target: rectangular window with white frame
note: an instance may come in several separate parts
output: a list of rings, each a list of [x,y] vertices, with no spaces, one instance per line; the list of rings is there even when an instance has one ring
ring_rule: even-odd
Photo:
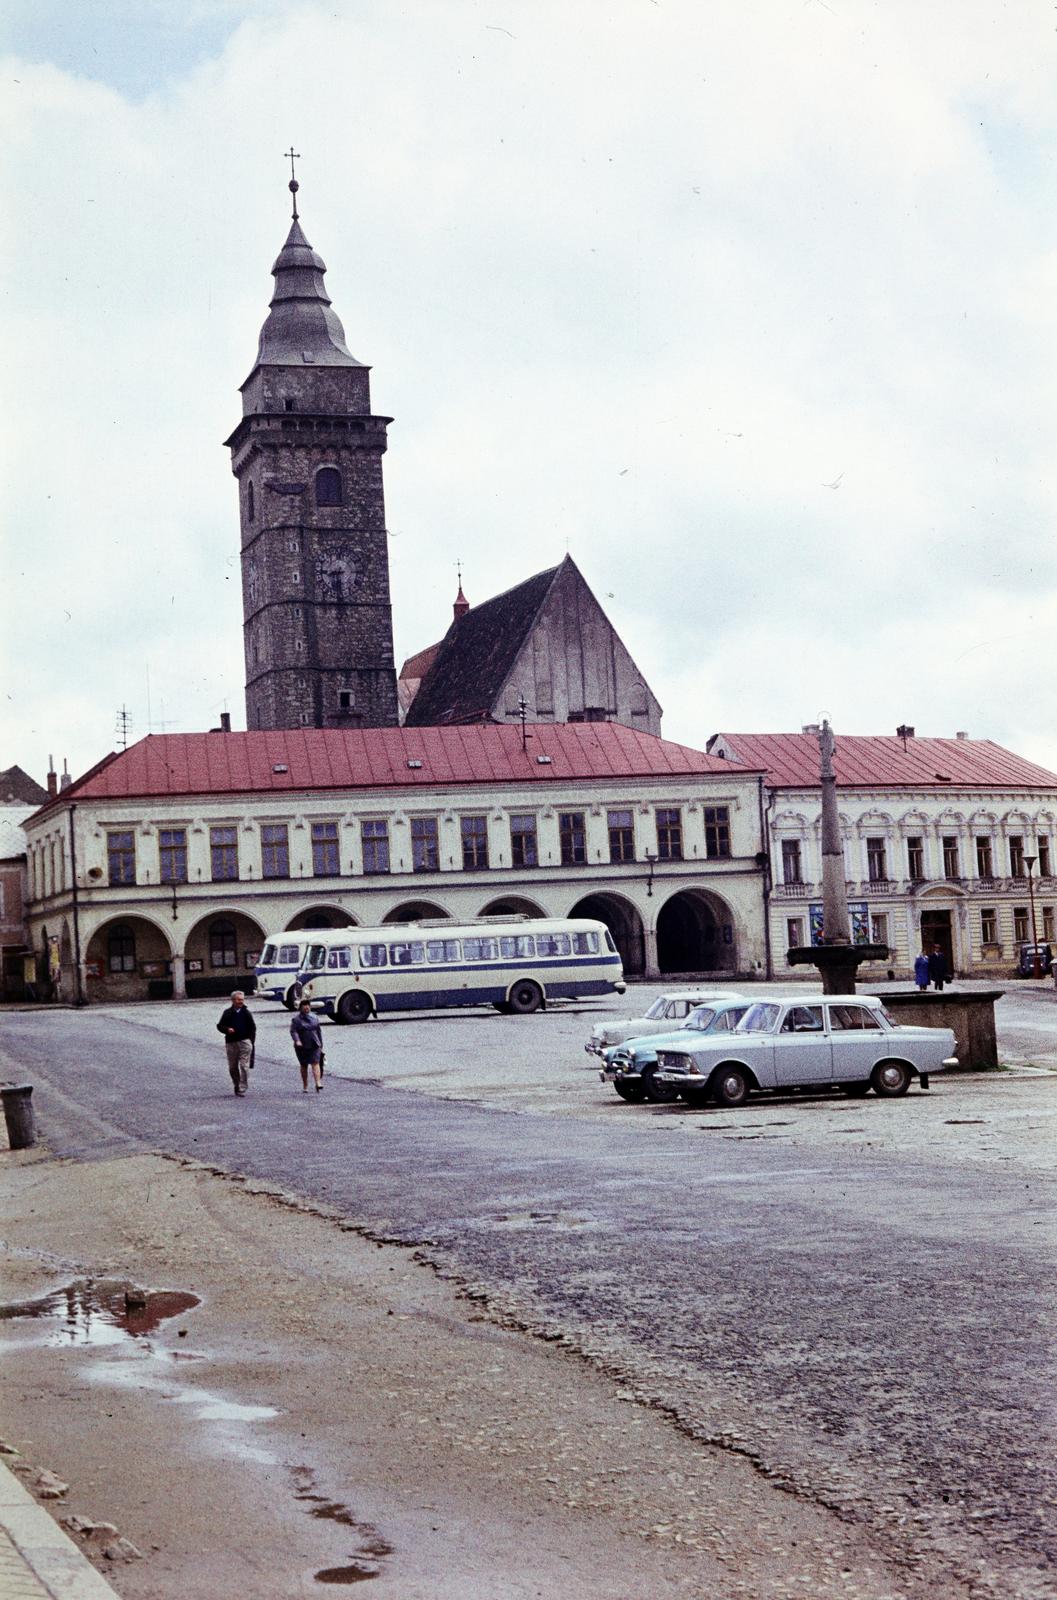
[[[885,841],[883,837],[868,837],[867,842],[867,852],[868,878],[871,883],[887,882],[887,870]]]
[[[412,817],[411,824],[412,865],[413,872],[439,871],[439,843],[438,822],[436,817]]]
[[[388,824],[385,820],[364,820],[361,825],[361,843],[364,874],[381,874],[390,872],[390,854]]]
[[[130,885],[135,883],[136,877],[134,834],[131,830],[107,833],[108,882],[112,886]]]
[[[802,871],[801,846],[799,839],[782,840],[782,863],[783,883],[797,886],[803,882]]]
[[[944,836],[942,841],[944,876],[947,879],[956,879],[960,877],[960,867],[958,841],[956,836]]]
[[[483,869],[489,866],[487,827],[487,820],[485,816],[462,816],[460,820],[462,851],[462,862],[464,870]]]
[[[239,878],[237,840],[237,830],[233,827],[210,827],[211,876],[213,881],[233,881]]]
[[[1014,943],[1027,943],[1029,936],[1029,912],[1027,907],[1014,907],[1013,915],[1014,929]]]
[[[1044,835],[1037,838],[1037,869],[1039,878],[1047,878],[1051,876],[1050,838]]]
[[[872,914],[870,920],[871,942],[876,945],[887,946],[889,942],[888,935],[888,918],[886,914]]]
[[[1011,877],[1023,877],[1025,873],[1024,856],[1024,842],[1022,836],[1009,836],[1009,851],[1010,873]]]
[[[990,836],[976,836],[976,847],[977,875],[982,880],[990,880],[994,878],[992,842]]]
[[[1054,905],[1043,905],[1042,910],[1042,936],[1044,941],[1048,943],[1054,941]]]
[[[607,817],[610,861],[616,863],[630,862],[635,860],[635,850],[633,818],[631,809],[609,810]]]
[[[706,807],[704,809],[706,857],[710,859],[728,859],[731,854],[729,807],[725,806]]]
[[[683,854],[681,811],[677,808],[657,808],[656,819],[658,846],[658,859],[664,861],[682,861]]]
[[[799,918],[791,918],[786,920],[786,937],[788,949],[796,949],[802,947],[804,940],[804,933],[803,920]]]
[[[981,924],[981,943],[987,945],[997,944],[997,911],[993,908],[983,908],[980,914]]]
[[[261,845],[262,879],[289,879],[289,853],[288,828],[286,824],[263,824],[261,828]]]
[[[510,818],[511,848],[511,858],[513,867],[535,867],[538,863],[538,850],[536,818],[534,814],[513,814]]]
[[[159,829],[160,882],[168,884],[181,884],[187,882],[187,856],[186,829]]]
[[[907,839],[907,852],[908,878],[913,882],[921,882],[924,878],[924,845],[922,836],[912,836]]]
[[[311,832],[313,875],[317,877],[334,877],[340,875],[340,863],[338,829],[338,822],[318,822],[312,824]]]

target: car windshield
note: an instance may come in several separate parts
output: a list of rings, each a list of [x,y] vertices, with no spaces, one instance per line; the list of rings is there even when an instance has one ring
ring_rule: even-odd
[[[781,1008],[777,1004],[758,1003],[751,1006],[737,1026],[735,1031],[739,1033],[765,1033],[773,1031]]]
[[[715,1019],[716,1013],[711,1007],[701,1006],[693,1010],[687,1020],[685,1026],[690,1029],[701,1031],[707,1031]]]
[[[659,1019],[664,1016],[665,1010],[667,1005],[667,1001],[665,997],[661,995],[649,1008],[644,1015],[645,1020]]]

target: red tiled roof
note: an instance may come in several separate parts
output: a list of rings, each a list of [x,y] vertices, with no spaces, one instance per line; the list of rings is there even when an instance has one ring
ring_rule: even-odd
[[[835,734],[834,770],[840,787],[951,787],[1030,788],[1057,790],[1057,776],[988,740],[910,737],[905,742],[898,736],[858,736]],[[768,785],[779,788],[815,786],[819,783],[819,748],[816,734],[722,734],[716,736],[750,769],[766,769]]]
[[[497,782],[565,782],[570,780],[732,774],[730,762],[616,723],[530,724],[527,749],[523,749],[520,726],[502,725],[342,730],[301,730],[152,735],[106,760],[69,786],[49,805],[74,800],[402,787],[418,789]]]

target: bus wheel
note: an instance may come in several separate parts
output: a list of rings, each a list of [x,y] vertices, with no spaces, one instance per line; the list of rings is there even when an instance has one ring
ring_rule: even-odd
[[[366,994],[354,990],[342,995],[337,1007],[337,1020],[344,1024],[362,1023],[367,1021],[371,1014],[371,1004]]]
[[[542,1002],[542,995],[538,986],[533,982],[526,980],[515,984],[511,990],[508,1004],[511,1011],[518,1014],[529,1014],[538,1010]]]
[[[287,1010],[292,1011],[296,1009],[300,1000],[302,992],[302,986],[300,982],[295,982],[288,988],[284,997],[283,1004]]]

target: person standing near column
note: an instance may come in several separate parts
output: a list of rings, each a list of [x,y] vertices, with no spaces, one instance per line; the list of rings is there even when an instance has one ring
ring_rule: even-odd
[[[231,996],[231,1005],[223,1013],[217,1025],[217,1031],[224,1036],[228,1066],[236,1097],[247,1093],[248,1069],[251,1065],[256,1031],[255,1021],[245,1002],[243,991],[234,991]]]
[[[304,998],[299,1004],[298,1010],[291,1020],[290,1031],[300,1068],[303,1092],[308,1092],[308,1067],[312,1067],[316,1093],[322,1090],[322,1065],[323,1043],[319,1019],[312,1014],[310,1002]]]

